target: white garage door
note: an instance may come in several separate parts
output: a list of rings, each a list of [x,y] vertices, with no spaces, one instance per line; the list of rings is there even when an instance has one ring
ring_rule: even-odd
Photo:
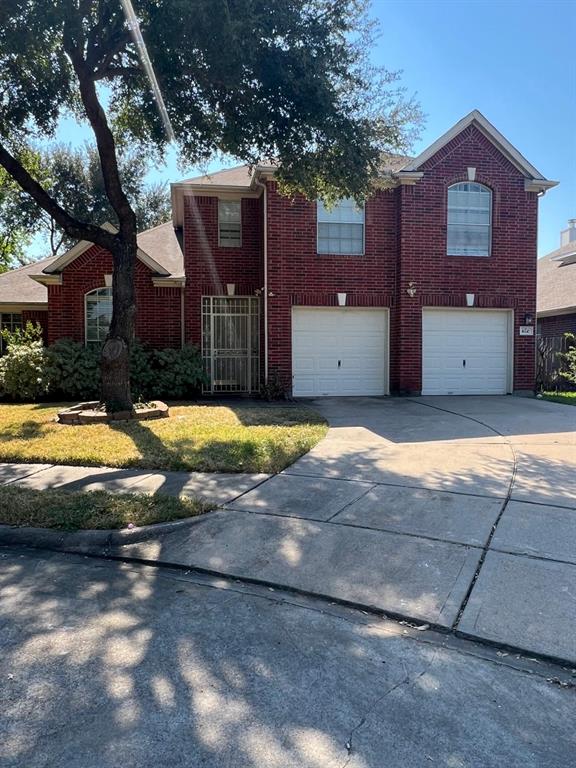
[[[423,373],[422,394],[506,394],[509,390],[510,345],[509,325],[510,313],[503,311],[470,310],[423,310]]]
[[[299,308],[293,308],[292,325],[293,372],[293,395],[298,396],[323,396],[366,395],[375,396],[387,394],[387,311],[379,309],[333,308]]]

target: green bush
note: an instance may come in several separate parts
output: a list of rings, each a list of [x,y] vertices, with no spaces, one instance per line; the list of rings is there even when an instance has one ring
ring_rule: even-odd
[[[34,400],[47,395],[68,400],[80,400],[97,399],[100,393],[99,350],[68,339],[61,339],[45,349],[41,343],[41,328],[28,324],[24,330],[13,333],[2,332],[8,346],[6,355],[0,359],[0,393],[14,399]],[[197,395],[206,379],[198,349],[190,344],[178,350],[169,348],[158,350],[136,342],[131,351],[131,387],[134,400],[167,399],[181,399]]]
[[[573,384],[576,384],[576,336],[568,332],[565,336],[567,343],[567,351],[559,354],[563,364],[563,368],[559,374]]]
[[[69,339],[60,339],[46,349],[47,365],[47,373],[49,382],[50,394],[72,400],[87,400],[99,397],[100,374],[99,369],[99,351]]]
[[[193,396],[198,394],[203,384],[208,382],[204,372],[201,357],[197,348],[191,345],[187,345],[180,349],[173,349],[169,348],[153,351],[152,362],[152,369],[155,375],[154,391],[149,392],[151,397],[163,397],[167,399],[179,399]]]
[[[16,400],[35,400],[47,393],[49,389],[49,379],[47,374],[46,353],[42,340],[42,330],[39,324],[34,325],[29,321],[24,328],[11,332],[5,329],[1,333],[7,347],[6,353],[0,358],[0,393]]]
[[[152,396],[161,397],[157,394],[153,394],[156,390],[156,376],[153,366],[153,349],[147,345],[136,342],[133,346],[131,352],[130,366],[131,386],[132,394],[135,401],[139,398],[144,399],[148,398]]]

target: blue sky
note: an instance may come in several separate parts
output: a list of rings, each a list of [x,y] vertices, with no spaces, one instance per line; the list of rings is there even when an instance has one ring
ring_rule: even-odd
[[[413,148],[416,155],[472,109],[479,109],[545,177],[560,181],[560,186],[548,192],[540,202],[539,237],[539,256],[559,246],[559,234],[569,218],[576,217],[576,58],[575,54],[576,0],[372,0],[372,13],[380,22],[381,34],[374,52],[374,62],[392,70],[403,69],[402,82],[409,94],[416,93],[427,118],[421,139]],[[172,181],[194,174],[194,169],[179,171],[173,152],[165,167],[154,169],[149,176]],[[64,121],[58,139],[75,145],[90,137],[89,132],[68,119]]]

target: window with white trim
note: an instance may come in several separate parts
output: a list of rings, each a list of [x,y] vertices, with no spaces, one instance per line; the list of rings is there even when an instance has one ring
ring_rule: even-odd
[[[22,329],[23,325],[22,319],[22,315],[18,313],[2,313],[0,316],[0,330],[7,330],[12,333],[18,329]],[[6,350],[6,343],[0,334],[0,354],[3,354]]]
[[[364,251],[364,229],[365,223],[364,206],[360,206],[352,199],[344,199],[328,210],[320,200],[317,203],[317,253],[322,254],[362,255]]]
[[[241,247],[241,201],[219,199],[218,204],[218,220],[219,246],[224,247]]]
[[[112,316],[112,288],[108,287],[93,290],[85,295],[85,341],[87,346],[100,346],[104,341],[108,333]]]
[[[461,182],[448,187],[447,247],[447,255],[472,256],[490,256],[491,242],[492,194],[490,189],[476,182]]]

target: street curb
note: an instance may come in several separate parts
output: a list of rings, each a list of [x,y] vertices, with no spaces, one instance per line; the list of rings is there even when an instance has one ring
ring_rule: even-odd
[[[423,637],[429,632],[472,642],[480,646],[517,655],[524,659],[540,661],[564,668],[575,669],[576,660],[530,650],[501,642],[491,640],[419,618],[367,604],[268,580],[245,576],[203,567],[164,560],[155,560],[122,554],[122,546],[153,538],[160,532],[160,527],[166,533],[189,527],[201,521],[209,512],[197,517],[135,529],[119,531],[115,530],[66,532],[32,528],[17,528],[9,526],[0,526],[0,545],[17,545],[34,549],[54,551],[66,554],[79,554],[110,561],[183,571],[271,589],[359,611],[364,614],[386,619],[406,625],[406,631],[417,630],[424,624],[427,629],[416,636]]]
[[[66,531],[44,528],[24,527],[4,525],[0,525],[0,545],[21,546],[67,552],[75,552],[98,555],[108,551],[113,547],[122,546],[138,543],[169,534],[192,526],[215,510],[209,510],[208,512],[184,519],[128,529],[115,529]]]

